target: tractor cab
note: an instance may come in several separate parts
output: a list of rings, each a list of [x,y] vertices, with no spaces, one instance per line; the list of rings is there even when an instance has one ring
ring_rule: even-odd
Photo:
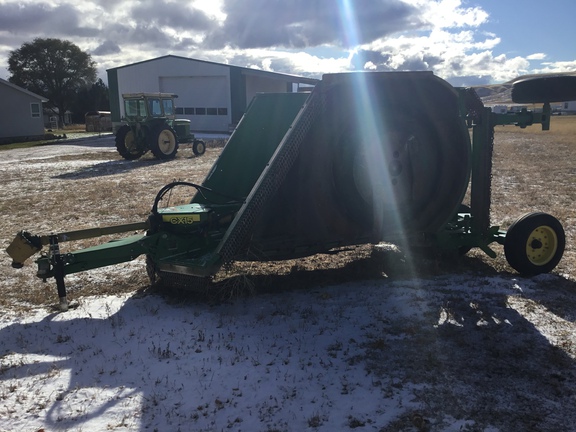
[[[137,93],[133,94],[123,94],[124,104],[124,119],[127,121],[134,121],[138,122],[161,118],[165,119],[169,122],[175,120],[175,108],[174,99],[177,95],[166,93]]]

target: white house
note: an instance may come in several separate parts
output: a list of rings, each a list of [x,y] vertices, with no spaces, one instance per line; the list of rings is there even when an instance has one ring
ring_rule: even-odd
[[[2,100],[2,104],[0,104],[0,140],[7,141],[14,139],[33,138],[44,135],[44,125],[42,104],[49,101],[43,97],[29,91],[13,84],[6,80],[0,79],[0,100]]]
[[[191,131],[228,132],[232,126],[238,122],[255,94],[259,92],[296,92],[300,86],[314,86],[318,80],[314,79],[247,68],[175,56],[169,55],[107,70],[110,95],[111,115],[115,131],[118,127],[124,114],[122,95],[128,93],[153,92],[176,93],[177,118],[190,119]]]

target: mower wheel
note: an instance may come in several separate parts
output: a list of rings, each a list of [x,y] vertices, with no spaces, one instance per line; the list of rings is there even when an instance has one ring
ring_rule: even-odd
[[[128,160],[134,160],[140,158],[145,152],[142,148],[138,146],[132,129],[128,125],[122,125],[116,133],[115,142],[118,153],[125,159]]]
[[[561,223],[554,217],[548,214],[540,212],[524,214],[510,226],[505,237],[504,248],[506,258],[511,267],[523,275],[530,276],[549,272],[556,267],[562,257],[565,246],[565,234]]]
[[[196,156],[200,156],[204,154],[206,149],[206,146],[204,141],[200,140],[195,140],[194,139],[192,148],[193,152]]]
[[[170,159],[174,158],[178,150],[178,140],[175,132],[169,125],[163,125],[156,129],[152,134],[150,138],[150,149],[157,159]]]

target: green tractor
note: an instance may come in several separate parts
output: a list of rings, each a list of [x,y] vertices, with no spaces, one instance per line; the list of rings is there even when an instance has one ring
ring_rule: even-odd
[[[170,93],[134,93],[132,94],[123,94],[125,113],[123,120],[127,123],[118,129],[115,140],[118,153],[127,160],[134,160],[139,158],[150,150],[157,159],[170,159],[175,157],[180,143],[192,143],[193,152],[197,156],[204,154],[206,146],[202,140],[195,139],[194,134],[190,133],[189,121],[185,119],[176,119],[174,101],[177,96]]]

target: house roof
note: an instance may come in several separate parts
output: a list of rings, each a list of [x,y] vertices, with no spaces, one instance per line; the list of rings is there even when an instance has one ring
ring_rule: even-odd
[[[204,63],[241,69],[243,74],[248,75],[264,75],[271,76],[288,81],[308,84],[313,85],[317,84],[320,81],[317,79],[293,75],[266,71],[220,63],[172,55],[167,55],[159,57],[113,68],[107,69],[107,71],[120,69],[136,65],[150,62],[168,58],[172,58],[184,60]]]
[[[11,83],[8,81],[0,78],[0,84],[2,84],[12,88],[23,93],[38,99],[42,102],[48,102],[48,99],[44,98],[44,97],[37,94],[29,91],[23,88]]]

